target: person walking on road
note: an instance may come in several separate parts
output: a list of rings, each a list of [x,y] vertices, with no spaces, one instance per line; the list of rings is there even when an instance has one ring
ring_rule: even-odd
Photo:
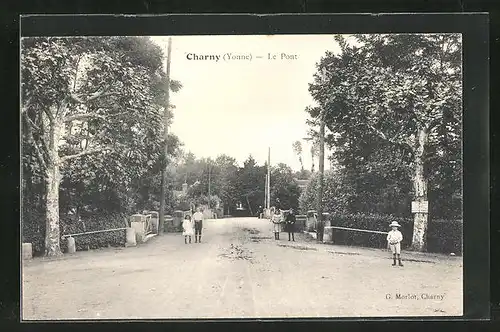
[[[263,218],[263,210],[262,206],[259,206],[258,213],[258,218],[261,219]]]
[[[288,241],[295,241],[294,236],[295,229],[295,225],[296,219],[295,214],[292,208],[288,211],[288,212],[286,216],[286,230],[288,233]]]
[[[281,221],[282,223],[282,218],[280,210],[275,210],[271,217],[271,220],[273,224],[273,229],[275,237],[275,240],[279,240],[280,227]]]
[[[388,243],[393,255],[393,262],[392,266],[396,266],[396,258],[398,259],[399,265],[399,266],[403,266],[402,262],[401,261],[401,241],[403,240],[403,236],[402,233],[397,228],[401,227],[398,222],[394,221],[389,225],[392,229],[389,233],[388,232],[387,239]]]
[[[193,223],[189,214],[186,214],[182,223],[183,232],[182,234],[184,235],[185,239],[185,243],[186,245],[189,237],[189,243],[191,243],[191,238],[194,234],[194,227]]]
[[[203,219],[204,219],[202,211],[201,213],[201,208],[199,208],[198,207],[197,212],[195,212],[193,216],[195,232],[195,243],[201,243],[201,239],[203,224]]]

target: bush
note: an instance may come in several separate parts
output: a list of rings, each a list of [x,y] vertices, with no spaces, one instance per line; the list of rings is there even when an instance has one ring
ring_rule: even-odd
[[[329,217],[332,226],[386,232],[390,231],[389,225],[392,221],[396,221],[402,226],[401,229],[403,236],[402,248],[408,247],[411,244],[413,220],[406,218],[396,217],[389,215],[381,215],[373,214],[371,215],[358,213],[359,214],[333,214]],[[379,248],[387,248],[386,234],[368,233],[356,231],[333,229],[333,239],[334,243],[344,245],[361,246]]]
[[[118,230],[99,233],[80,235],[75,236],[76,251],[91,249],[96,249],[110,246],[115,247],[121,247],[125,246],[126,242],[126,229],[121,229],[123,230]],[[66,253],[67,250],[67,240],[63,239],[61,243],[61,250]]]
[[[33,250],[35,256],[43,255],[44,251],[45,217],[44,212],[33,207],[27,204],[23,204],[22,215],[22,243],[31,243]]]
[[[77,221],[74,215],[61,216],[60,222],[61,228],[61,250],[67,251],[67,240],[62,235],[105,230],[125,227],[125,219],[129,217],[122,214],[111,214],[94,212],[92,213],[82,213],[80,221]],[[74,237],[77,250],[96,249],[111,246],[124,246],[126,241],[126,230],[118,230],[111,232],[96,233],[85,235],[79,235]],[[84,231],[82,222],[86,223]]]
[[[386,232],[390,231],[389,225],[392,221],[396,221],[402,226],[400,230],[403,235],[402,248],[409,248],[411,244],[413,235],[413,218],[408,218],[396,217],[389,215],[371,215],[358,213],[360,214],[354,214],[344,215],[336,214],[330,215],[330,221],[332,226],[370,230]],[[454,253],[458,255],[462,255],[462,233],[463,225],[462,220],[430,220],[427,233],[427,251],[437,253]],[[335,244],[381,248],[387,248],[386,234],[368,233],[344,230],[333,229],[333,240]]]
[[[462,255],[462,240],[463,224],[462,220],[431,220],[429,224],[427,238],[427,248],[429,252],[448,253],[454,253],[457,255]]]

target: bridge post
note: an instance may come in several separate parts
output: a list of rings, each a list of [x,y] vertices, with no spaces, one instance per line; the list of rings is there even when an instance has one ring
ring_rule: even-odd
[[[136,242],[141,243],[143,243],[145,238],[145,216],[141,214],[135,214],[130,217],[131,222],[130,223],[132,228],[134,229],[136,237]]]
[[[126,241],[125,246],[128,247],[132,246],[136,246],[137,242],[136,240],[136,236],[135,229],[130,227],[126,229]]]
[[[67,238],[67,253],[71,254],[76,252],[76,247],[75,238],[74,238],[70,236],[68,237]]]
[[[159,213],[156,211],[151,211],[149,212],[151,215],[151,219],[152,229],[153,233],[158,234],[162,233],[161,232],[159,220]]]
[[[333,242],[333,227],[331,226],[324,226],[323,240],[324,244],[326,242]]]
[[[30,243],[22,243],[22,258],[25,259],[32,259],[33,253],[32,244]]]

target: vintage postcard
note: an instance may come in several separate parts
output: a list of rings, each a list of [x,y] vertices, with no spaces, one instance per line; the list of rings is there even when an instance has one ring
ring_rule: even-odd
[[[462,182],[463,44],[461,33],[421,33],[365,34],[110,36],[26,37],[21,39],[22,249],[22,320],[285,318],[446,317],[464,315]]]

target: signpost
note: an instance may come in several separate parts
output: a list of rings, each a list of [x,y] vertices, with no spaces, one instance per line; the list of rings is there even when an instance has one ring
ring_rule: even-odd
[[[412,201],[411,206],[411,212],[414,213],[423,213],[428,214],[428,201]]]

